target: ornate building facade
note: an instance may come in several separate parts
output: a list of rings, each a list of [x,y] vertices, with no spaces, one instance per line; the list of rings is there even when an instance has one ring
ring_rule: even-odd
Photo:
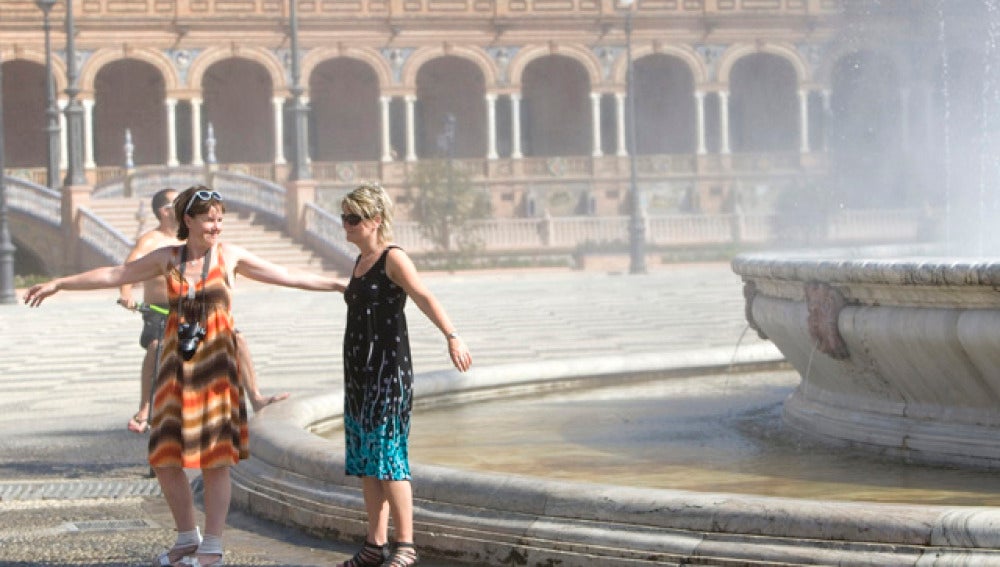
[[[934,7],[920,2],[827,0],[535,0],[297,0],[301,85],[308,108],[308,159],[320,193],[338,194],[362,179],[379,179],[406,203],[407,182],[418,162],[449,158],[489,195],[496,218],[554,215],[618,215],[627,212],[631,167],[635,167],[648,214],[771,208],[786,194],[839,184],[843,191],[831,199],[845,206],[880,206],[880,195],[919,205],[935,173],[914,184],[913,171],[935,170],[950,117],[941,118],[949,58],[935,51]],[[292,32],[289,0],[74,0],[79,96],[85,108],[84,164],[91,185],[121,175],[125,166],[207,164],[282,182],[288,179],[291,146]],[[6,0],[0,4],[0,59],[3,65],[7,169],[15,174],[38,177],[46,155],[45,54],[41,12],[32,0]],[[53,8],[53,74],[60,104],[66,103],[64,0]],[[960,78],[961,63],[952,63],[953,95],[973,87],[976,58]],[[831,182],[831,165],[841,165],[839,177]],[[634,156],[630,156],[629,132],[635,134]],[[630,62],[633,98],[628,101]]]
[[[309,159],[320,188],[345,188],[359,179],[376,178],[401,191],[415,162],[449,156],[490,193],[496,217],[554,214],[617,214],[626,208],[629,172],[627,98],[628,42],[632,50],[637,169],[650,210],[720,210],[736,185],[752,185],[764,175],[780,185],[823,170],[825,114],[830,102],[829,64],[823,53],[840,23],[841,8],[836,0],[641,0],[632,7],[610,0],[300,0],[297,6],[302,85],[309,107]],[[276,0],[75,0],[80,97],[86,111],[85,166],[92,184],[118,174],[126,162],[125,135],[130,132],[134,164],[202,164],[209,161],[281,181],[286,176],[290,150],[288,102],[292,85],[289,2]],[[45,162],[43,13],[30,0],[0,4],[0,50],[4,64],[8,169],[38,168]],[[56,24],[53,35],[55,88],[65,102],[64,28]],[[59,2],[51,14],[61,25],[65,7]],[[215,155],[205,152],[210,131]]]

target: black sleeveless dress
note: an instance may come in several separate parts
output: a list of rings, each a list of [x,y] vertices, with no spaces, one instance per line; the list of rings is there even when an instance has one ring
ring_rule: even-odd
[[[348,307],[343,348],[344,374],[344,425],[346,441],[346,474],[389,480],[409,480],[408,441],[412,403],[412,366],[404,308],[407,297],[403,289],[391,281],[386,274],[386,260],[390,245],[365,275],[358,277],[353,274],[344,295]]]

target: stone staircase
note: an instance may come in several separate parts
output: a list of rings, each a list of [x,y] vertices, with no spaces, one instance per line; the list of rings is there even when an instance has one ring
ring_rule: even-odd
[[[345,275],[337,270],[335,265],[290,238],[284,231],[257,220],[256,214],[230,210],[226,213],[223,234],[226,241],[242,246],[260,257],[289,268],[341,276]],[[151,211],[148,198],[102,198],[91,200],[88,206],[97,216],[133,241],[141,234],[157,226],[157,222]]]

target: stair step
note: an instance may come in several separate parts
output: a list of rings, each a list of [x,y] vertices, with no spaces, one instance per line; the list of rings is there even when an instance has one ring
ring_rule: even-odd
[[[322,273],[335,276],[344,276],[335,269],[325,267],[325,260],[312,251],[297,243],[281,230],[257,221],[255,214],[235,213],[225,216],[224,233],[226,241],[239,245],[264,259],[288,268]],[[149,206],[148,199],[139,198],[118,197],[93,199],[88,206],[100,219],[133,240],[143,233],[157,226],[157,221]]]

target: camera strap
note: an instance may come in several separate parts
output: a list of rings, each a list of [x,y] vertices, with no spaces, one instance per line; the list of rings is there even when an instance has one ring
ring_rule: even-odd
[[[184,274],[187,257],[187,245],[182,246],[179,270],[182,282],[187,283],[188,287],[188,297],[193,300],[195,296],[195,287],[185,279]],[[210,267],[212,247],[209,247],[204,256],[203,263],[201,281],[203,293],[204,293],[204,287]],[[185,314],[183,310],[183,303],[184,295],[183,293],[178,296],[178,307],[177,309],[179,318],[186,320]],[[205,319],[205,303],[203,298],[201,305],[201,320]]]

